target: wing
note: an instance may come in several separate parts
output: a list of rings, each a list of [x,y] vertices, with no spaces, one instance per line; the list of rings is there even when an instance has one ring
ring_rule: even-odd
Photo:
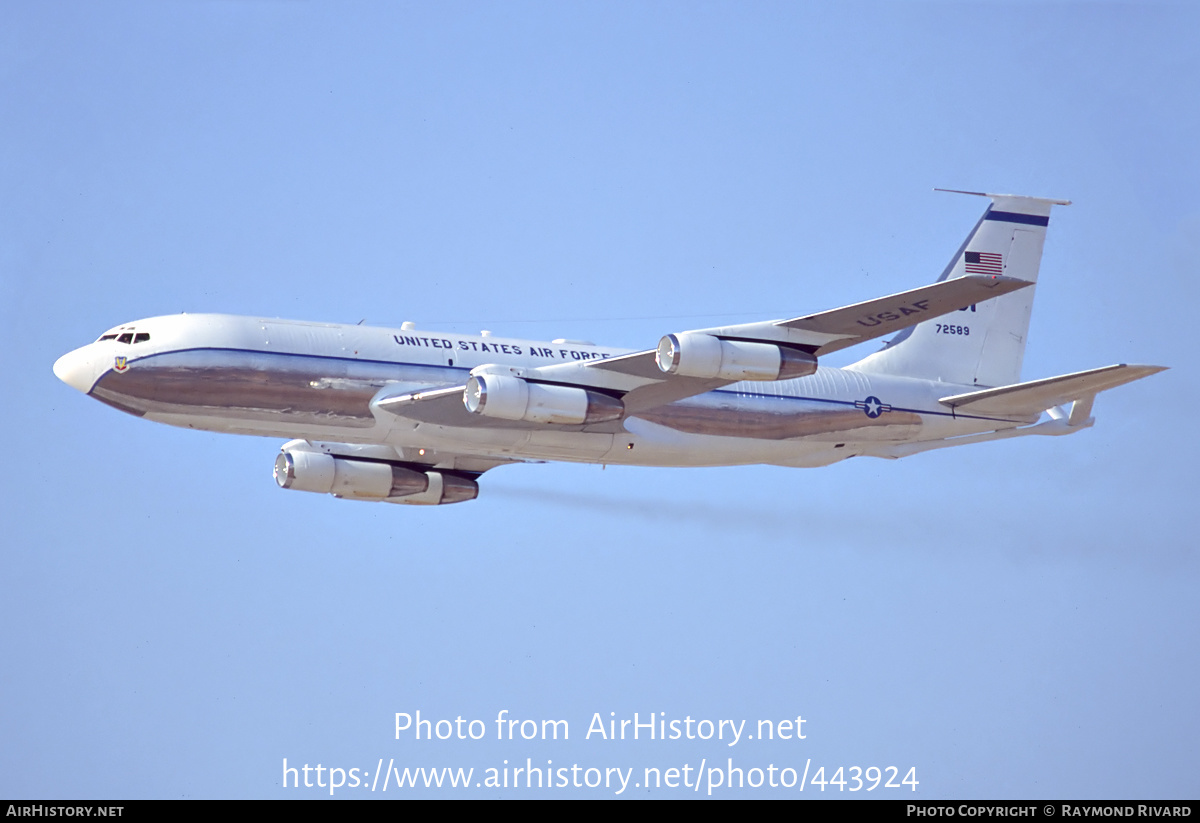
[[[1033,283],[1006,276],[969,275],[842,308],[780,322],[779,326],[789,329],[795,335],[816,344],[814,354],[823,355],[892,333],[932,318],[1033,285]]]
[[[819,356],[899,331],[908,326],[1033,285],[1011,277],[974,275],[949,280],[870,301],[802,317],[695,330],[664,336],[658,348],[612,358],[531,368],[491,365],[476,367],[467,385],[377,397],[373,405],[384,412],[446,425],[480,426],[489,415],[506,427],[516,423],[590,426],[605,423],[744,380],[763,381],[782,380],[814,373]],[[476,398],[474,414],[469,399],[464,407],[464,392]]]
[[[789,347],[817,357],[893,333],[926,320],[1033,285],[1015,278],[974,275],[930,285],[881,298],[798,318],[696,330],[679,336],[698,334],[725,340]],[[745,379],[757,379],[753,374],[732,375],[727,379],[716,376],[710,378],[666,373],[658,366],[658,351],[644,351],[617,358],[583,364],[583,369],[600,370],[624,376],[633,385],[624,397],[626,407],[631,412],[653,408]],[[580,367],[573,363],[548,367],[542,371],[567,373]]]

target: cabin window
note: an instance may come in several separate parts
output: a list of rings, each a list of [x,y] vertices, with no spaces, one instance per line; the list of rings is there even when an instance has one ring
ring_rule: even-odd
[[[150,333],[137,333],[134,338],[133,342],[136,343],[147,342],[150,338]]]

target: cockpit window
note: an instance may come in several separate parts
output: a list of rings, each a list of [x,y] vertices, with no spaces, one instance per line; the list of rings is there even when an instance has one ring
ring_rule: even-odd
[[[129,344],[147,342],[150,340],[150,333],[142,332],[143,333],[127,332],[122,333],[108,333],[101,336],[98,342],[101,341],[115,340],[120,343]]]

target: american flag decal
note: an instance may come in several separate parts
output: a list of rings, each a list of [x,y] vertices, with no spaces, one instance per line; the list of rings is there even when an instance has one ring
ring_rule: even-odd
[[[1003,262],[1002,255],[998,253],[974,252],[967,251],[965,255],[965,269],[967,274],[1001,275],[1003,271]]]

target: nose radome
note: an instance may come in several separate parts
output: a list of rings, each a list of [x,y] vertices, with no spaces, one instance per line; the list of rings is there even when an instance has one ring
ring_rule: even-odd
[[[65,383],[86,394],[92,389],[97,377],[94,353],[88,351],[89,346],[66,353],[56,361],[53,367],[54,374]]]

